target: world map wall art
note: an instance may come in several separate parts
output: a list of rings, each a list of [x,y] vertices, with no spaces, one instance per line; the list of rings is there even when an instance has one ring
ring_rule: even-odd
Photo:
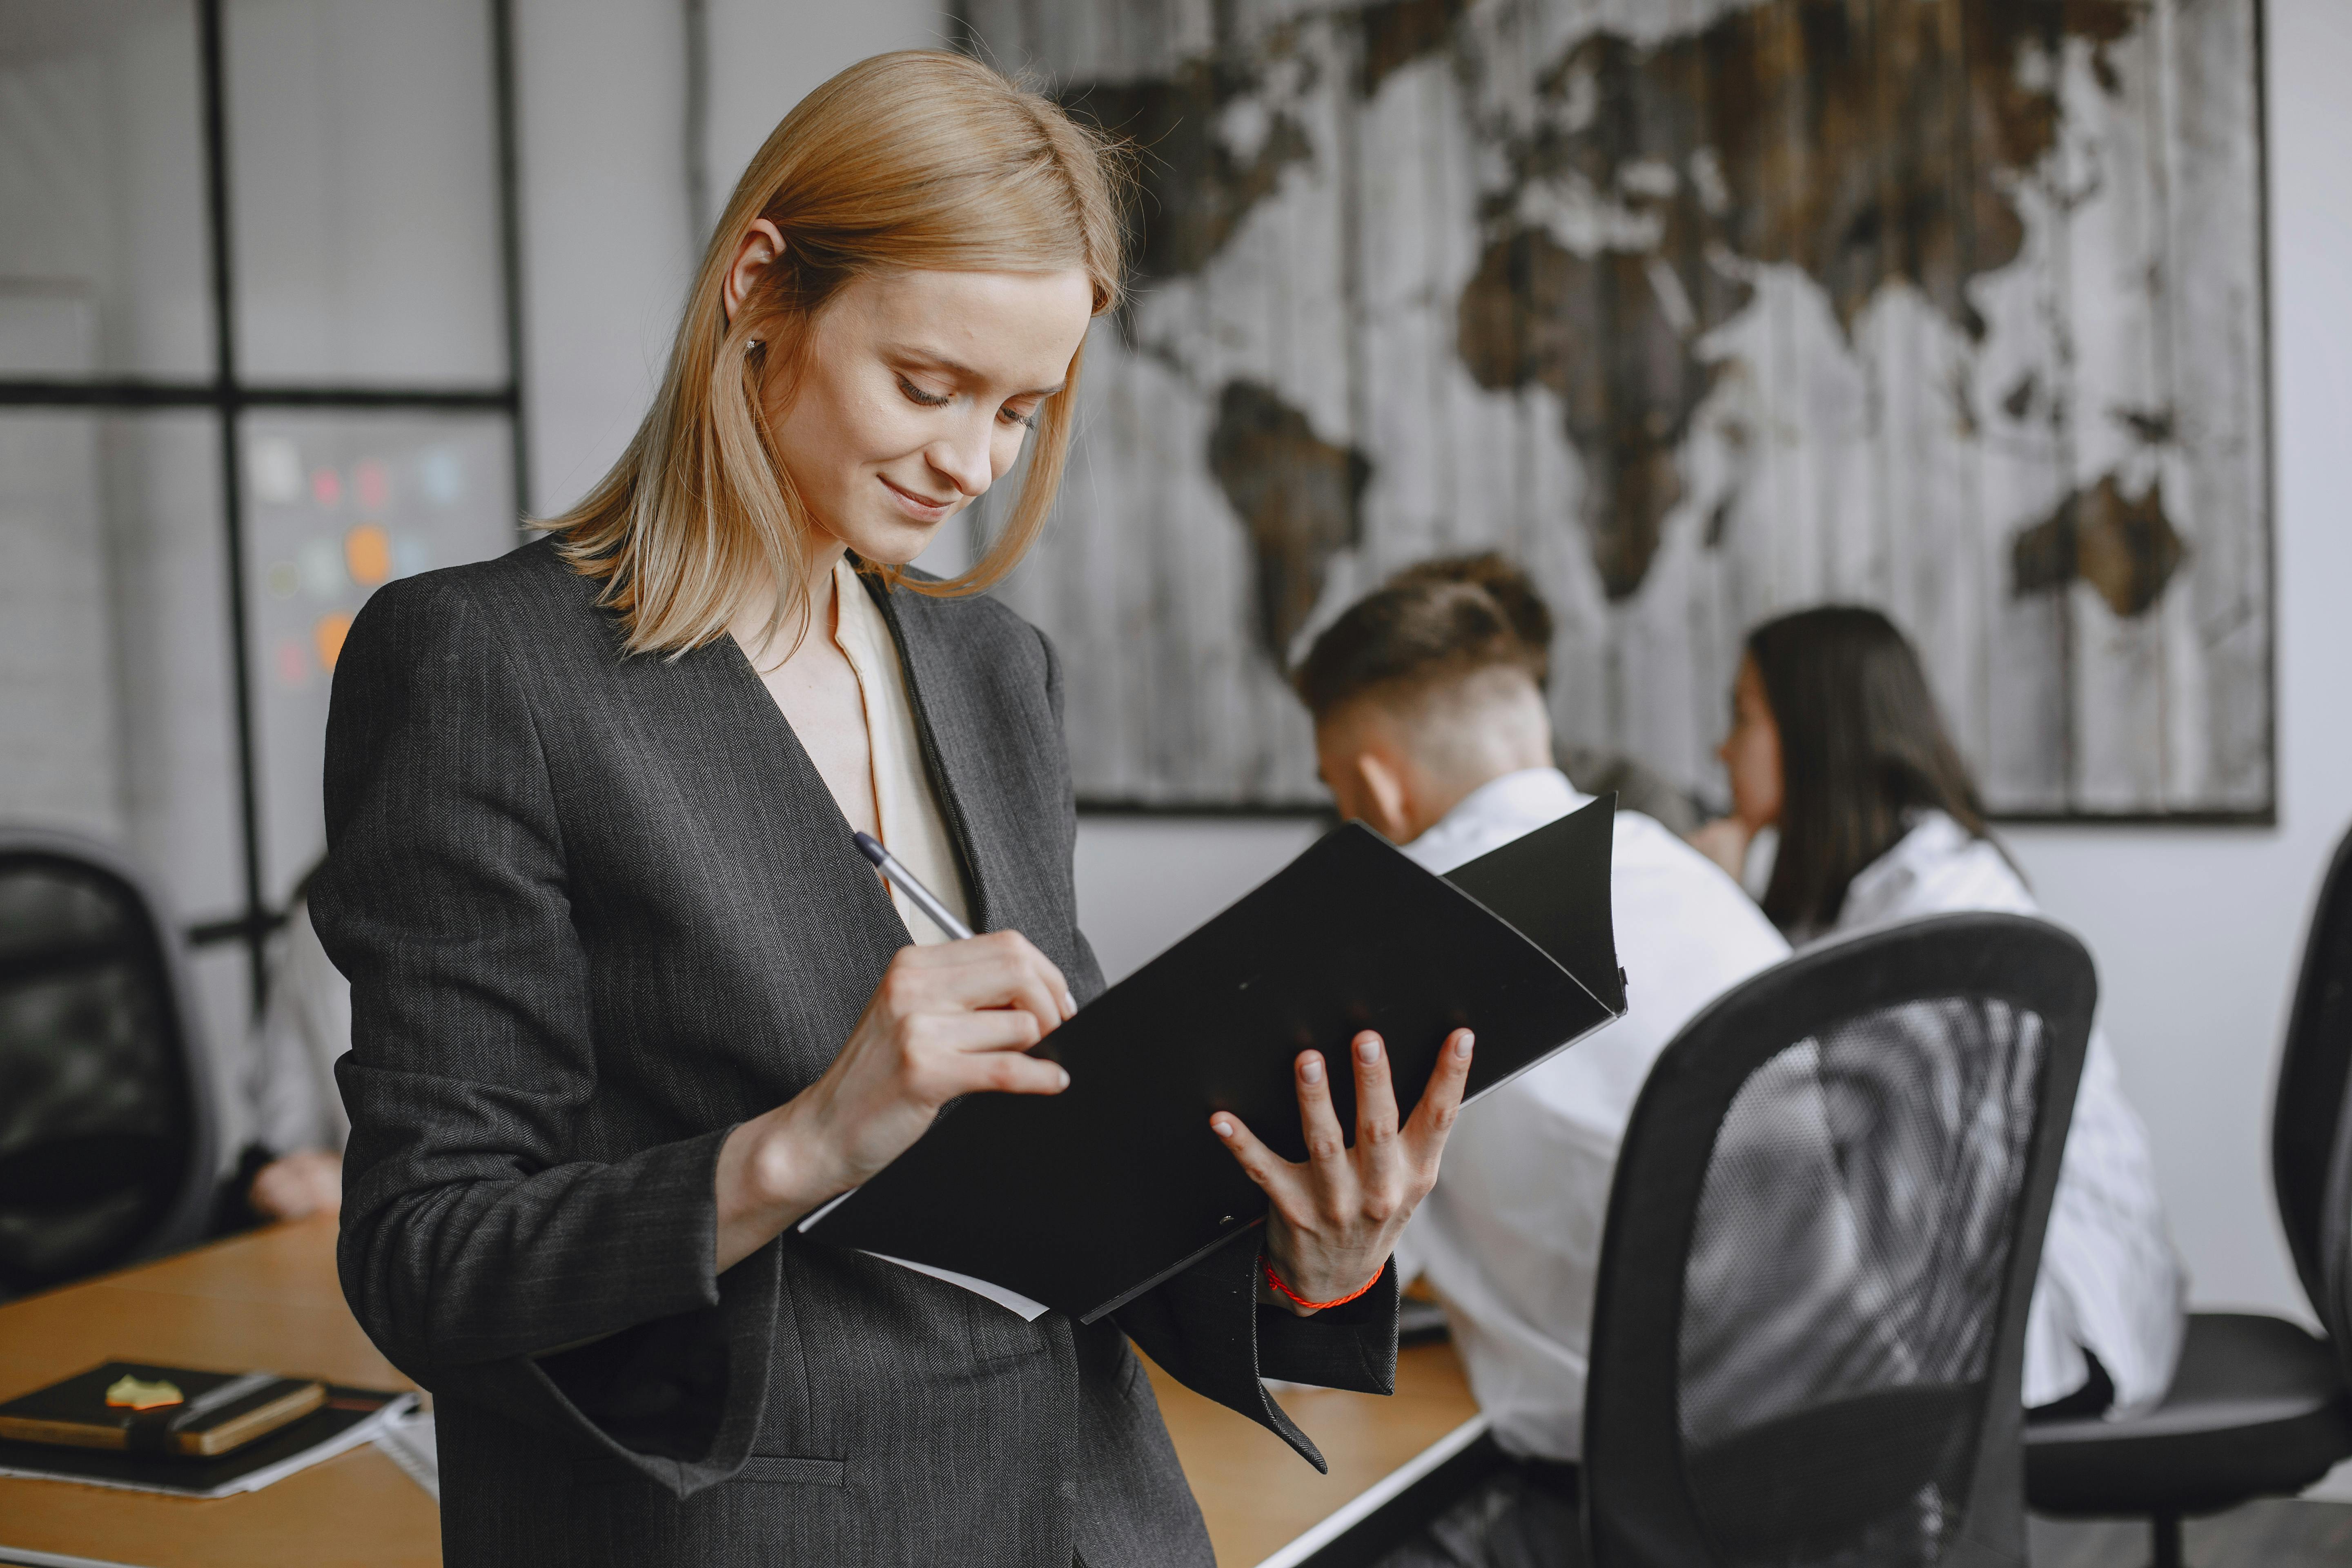
[[[1497,547],[1529,568],[1559,617],[1549,689],[1564,740],[1632,753],[1702,796],[1721,797],[1714,752],[1744,631],[1769,615],[1829,600],[1879,605],[1919,644],[1948,719],[1999,815],[2264,821],[2273,810],[2269,430],[2258,8],[2253,0],[1445,0],[1319,5],[1267,0],[969,0],[965,43],[1135,145],[1141,173],[1135,296],[1087,344],[1081,431],[1052,532],[1002,594],[1054,636],[1065,658],[1071,753],[1083,802],[1179,808],[1310,806],[1319,801],[1307,725],[1283,672],[1331,616],[1398,567],[1434,553]]]

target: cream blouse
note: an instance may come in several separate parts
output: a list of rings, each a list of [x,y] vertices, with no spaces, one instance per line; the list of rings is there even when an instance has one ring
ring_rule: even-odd
[[[970,924],[968,901],[953,846],[925,768],[911,700],[894,639],[881,612],[845,557],[835,569],[835,641],[857,678],[866,723],[878,835],[885,847],[961,920]],[[917,945],[927,945],[951,940],[894,887],[889,895]]]
[[[858,679],[866,722],[879,836],[887,848],[960,920],[970,925],[969,904],[958,861],[923,761],[911,700],[894,639],[883,616],[845,559],[835,566],[834,638]],[[1047,1310],[1044,1304],[992,1282],[906,1259],[885,1259],[970,1290],[1032,1322]],[[928,945],[952,940],[892,886],[889,894],[917,945]]]

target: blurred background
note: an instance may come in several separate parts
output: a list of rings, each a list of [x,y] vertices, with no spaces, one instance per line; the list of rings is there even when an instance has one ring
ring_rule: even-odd
[[[730,5],[493,5],[486,0],[8,0],[0,8],[0,528],[11,558],[0,596],[0,817],[77,828],[119,842],[156,876],[194,938],[195,979],[218,1055],[251,1025],[268,935],[324,847],[319,783],[332,666],[352,614],[383,582],[512,548],[520,515],[560,506],[598,475],[634,426],[712,205],[711,169],[730,179],[787,105],[845,62],[894,44],[933,41],[938,18],[916,5],[832,9]]]
[[[751,152],[801,94],[856,58],[956,37],[954,17],[908,0],[842,5],[704,0],[0,0],[0,818],[67,826],[119,842],[159,878],[189,936],[207,1030],[224,1045],[249,1030],[262,987],[264,946],[323,845],[318,783],[332,665],[352,614],[384,581],[511,548],[519,516],[560,510],[602,474],[637,423],[710,218]],[[2167,1205],[2200,1304],[2252,1304],[2305,1317],[2269,1205],[2264,1118],[2294,954],[2326,852],[2352,814],[2352,546],[2342,456],[2352,430],[2352,10],[2338,0],[2273,0],[2265,11],[2276,615],[2276,821],[2231,826],[2017,826],[2004,832],[2049,911],[2085,934],[2102,963],[2106,1026],[2156,1142]],[[1081,915],[1110,973],[1124,973],[1282,863],[1321,827],[1312,815],[1097,814],[1081,825]],[[953,570],[966,542],[950,533],[927,563]]]

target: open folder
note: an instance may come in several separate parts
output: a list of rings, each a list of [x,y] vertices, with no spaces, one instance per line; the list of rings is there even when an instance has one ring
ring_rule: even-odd
[[[1071,1085],[1057,1096],[977,1095],[953,1104],[919,1142],[866,1184],[802,1221],[799,1230],[817,1239],[1001,1288],[1092,1322],[1262,1222],[1267,1203],[1208,1126],[1213,1110],[1231,1111],[1286,1160],[1306,1157],[1291,1064],[1306,1047],[1325,1053],[1339,1118],[1352,1138],[1355,1106],[1349,1040],[1368,1027],[1386,1041],[1401,1117],[1412,1114],[1450,1031],[1466,1026],[1478,1037],[1468,1095],[1485,1094],[1625,1011],[1609,906],[1614,796],[1605,797],[1443,877],[1426,871],[1370,828],[1352,823],[1328,834],[1270,879],[1081,1010],[1034,1050],[1069,1070]]]

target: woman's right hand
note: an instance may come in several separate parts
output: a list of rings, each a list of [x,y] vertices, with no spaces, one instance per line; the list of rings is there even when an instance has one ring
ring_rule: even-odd
[[[1057,1094],[1069,1081],[1061,1066],[1024,1054],[1076,1009],[1059,970],[1018,932],[1001,931],[958,942],[904,948],[895,956],[843,1048],[823,1077],[785,1105],[736,1127],[722,1146],[717,1172],[718,1225],[716,1268],[722,1272],[824,1202],[868,1179],[919,1138],[949,1100],[973,1091]]]

